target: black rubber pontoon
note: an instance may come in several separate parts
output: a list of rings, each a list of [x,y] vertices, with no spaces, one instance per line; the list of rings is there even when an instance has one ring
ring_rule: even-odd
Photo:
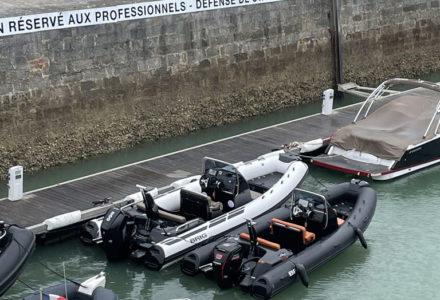
[[[35,235],[30,231],[14,225],[7,225],[0,221],[0,296],[4,294],[12,285],[16,280],[26,264],[35,247]]]
[[[267,299],[275,295],[289,285],[299,280],[308,287],[308,274],[315,269],[342,252],[357,240],[366,248],[367,244],[363,235],[374,214],[376,203],[376,194],[367,183],[362,181],[352,180],[352,182],[336,185],[325,192],[323,196],[297,189],[295,195],[295,203],[289,208],[284,207],[258,219],[254,222],[248,221],[247,226],[233,232],[237,235],[227,237],[222,240],[208,244],[187,254],[182,261],[181,268],[185,274],[194,275],[201,271],[216,281],[220,287],[225,288],[235,286],[247,291],[256,298]]]

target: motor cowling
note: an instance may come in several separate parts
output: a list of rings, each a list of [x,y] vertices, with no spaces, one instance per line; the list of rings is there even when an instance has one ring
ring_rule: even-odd
[[[243,251],[242,247],[239,243],[235,242],[225,242],[216,246],[214,250],[213,271],[214,278],[219,286],[219,287],[224,288],[228,288],[237,283],[239,275],[240,269],[241,264],[243,259]]]
[[[133,225],[130,224],[129,220],[129,216],[121,210],[117,208],[110,208],[104,217],[101,227],[101,231],[103,243],[103,248],[109,261],[115,261],[120,260],[128,256],[129,250],[129,239],[133,230]]]

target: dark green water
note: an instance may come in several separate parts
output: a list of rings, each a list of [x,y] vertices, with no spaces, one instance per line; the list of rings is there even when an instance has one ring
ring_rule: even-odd
[[[440,187],[437,183],[440,176],[440,165],[390,182],[370,182],[379,195],[375,217],[365,234],[369,247],[366,251],[358,242],[340,255],[309,275],[310,285],[308,289],[299,284],[294,284],[273,299],[438,299],[438,282],[440,278],[440,255],[438,250],[440,221]],[[38,246],[29,264],[19,279],[36,289],[60,282],[60,278],[43,267],[40,262],[61,273],[64,261],[68,278],[85,279],[105,270],[107,276],[107,286],[117,292],[120,299],[168,299],[179,298],[202,299],[252,299],[237,289],[221,290],[212,282],[200,275],[193,278],[182,275],[178,266],[173,266],[160,272],[153,272],[128,260],[120,263],[108,263],[103,252],[99,247],[85,247],[75,238],[54,245]],[[33,189],[166,153],[321,111],[319,103],[298,109],[291,109],[230,125],[202,131],[158,143],[143,144],[135,148],[44,171],[25,177],[26,189]],[[351,176],[311,166],[309,175],[302,186],[319,192],[324,186],[351,180]],[[30,292],[22,283],[17,282],[2,299],[15,299]],[[337,106],[353,103],[356,99],[346,97],[335,101]],[[429,80],[437,80],[438,76],[434,74]]]

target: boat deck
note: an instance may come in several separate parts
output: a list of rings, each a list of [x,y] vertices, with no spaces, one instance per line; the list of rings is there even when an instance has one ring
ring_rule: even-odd
[[[250,160],[292,141],[306,141],[331,135],[335,130],[352,122],[360,104],[356,104],[336,110],[329,116],[317,114],[276,125],[165,155],[85,177],[37,190],[25,193],[24,198],[18,201],[0,200],[0,220],[29,228],[37,234],[47,233],[46,225],[41,222],[49,218],[78,210],[82,211],[82,220],[90,219],[101,215],[108,209],[109,205],[93,207],[92,202],[110,197],[114,200],[119,200],[130,194],[137,192],[136,184],[160,187],[167,185],[178,179],[201,173],[202,163],[202,158],[208,156],[230,162],[245,161]],[[424,93],[428,91],[418,89],[417,93]]]
[[[342,156],[334,156],[320,155],[313,159],[313,163],[320,166],[325,166],[329,168],[349,173],[354,174],[359,174],[363,176],[370,176],[367,174],[372,174],[384,172],[388,171],[388,168],[386,166],[368,163],[358,161],[346,158]]]

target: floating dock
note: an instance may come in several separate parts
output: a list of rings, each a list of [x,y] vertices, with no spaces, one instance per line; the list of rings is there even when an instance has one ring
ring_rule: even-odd
[[[121,200],[126,196],[139,191],[136,184],[158,187],[165,186],[176,180],[201,173],[203,157],[207,156],[233,163],[240,161],[248,161],[292,141],[299,141],[303,142],[323,137],[328,137],[338,129],[352,122],[361,104],[360,103],[333,110],[331,115],[316,114],[212,142],[102,172],[44,188],[25,193],[23,199],[18,201],[10,201],[6,199],[0,199],[0,220],[28,228],[38,235],[43,235],[48,232],[45,220],[59,215],[79,210],[83,221],[97,217],[104,214],[111,204],[95,206],[91,203],[109,197],[114,201]],[[431,92],[421,89],[414,89],[407,93],[419,95]],[[376,103],[380,105],[396,96],[391,95]]]

